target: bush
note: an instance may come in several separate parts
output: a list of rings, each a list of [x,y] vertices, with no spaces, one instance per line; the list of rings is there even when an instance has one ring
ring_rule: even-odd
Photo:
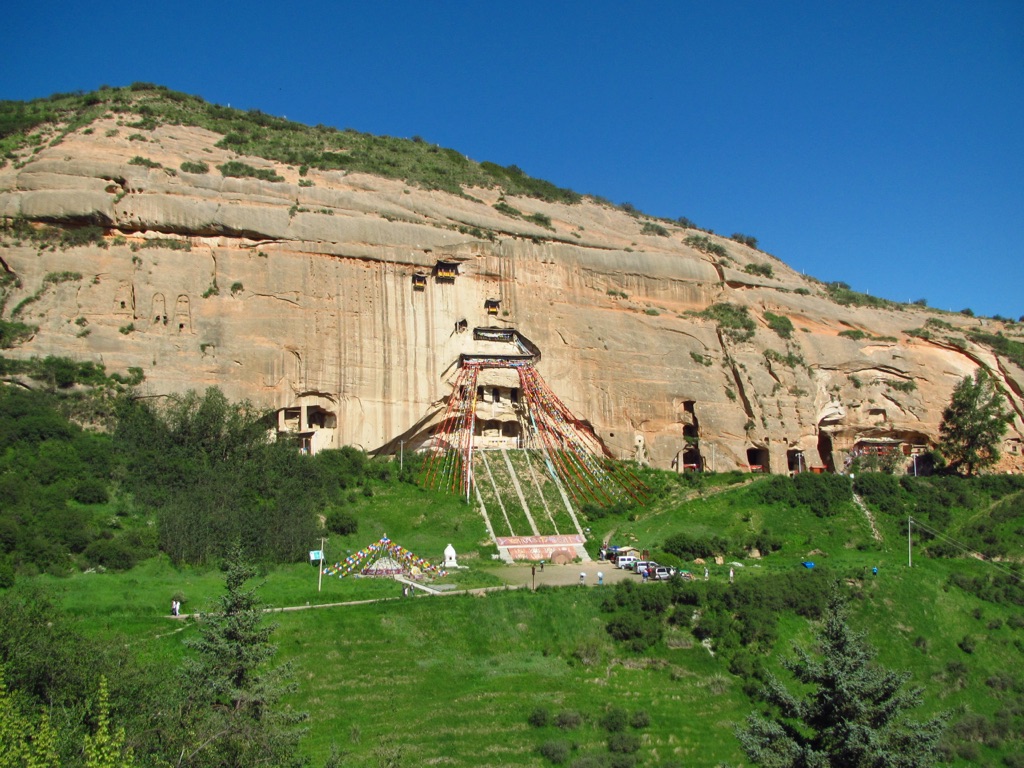
[[[95,540],[89,544],[84,553],[89,562],[99,565],[111,570],[130,570],[137,562],[137,549],[119,538],[113,539],[100,539]]]
[[[205,174],[209,172],[209,166],[207,163],[200,161],[196,162],[190,161],[185,161],[181,163],[180,168],[184,172],[196,174]]]
[[[649,221],[644,223],[641,229],[641,234],[648,235],[653,235],[665,237],[669,236],[668,230],[662,226]]]
[[[127,162],[129,163],[127,164],[141,166],[152,169],[161,168],[162,166],[160,163],[141,156],[135,156]]]
[[[666,552],[686,561],[712,556],[716,554],[724,554],[729,548],[728,541],[717,536],[707,537],[696,537],[682,532],[670,535],[664,542],[662,549]]]
[[[882,512],[892,515],[903,515],[905,511],[901,495],[901,488],[899,480],[893,475],[869,472],[857,474],[853,485],[854,491],[876,507]]]
[[[238,161],[228,161],[222,165],[216,166],[224,177],[254,178],[270,182],[283,182],[285,178],[275,173],[272,169],[258,169],[245,163]]]
[[[743,342],[753,338],[756,328],[756,324],[750,316],[746,306],[728,303],[716,303],[699,313],[700,317],[714,321],[722,332],[733,341],[737,343]]]
[[[82,504],[99,504],[106,503],[109,499],[108,491],[105,485],[101,482],[93,478],[86,478],[80,480],[73,493],[74,500]]]
[[[611,734],[608,738],[608,748],[611,753],[630,754],[637,752],[640,748],[640,739],[636,734],[625,732],[619,732]]]
[[[773,267],[769,264],[749,263],[744,266],[744,272],[748,274],[760,276],[768,278],[774,278]]]
[[[647,728],[650,723],[650,718],[648,713],[644,710],[639,710],[634,712],[630,719],[630,724],[632,728],[637,729]]]
[[[727,256],[727,250],[721,245],[714,242],[706,236],[702,235],[689,235],[683,240],[685,244],[707,254],[722,257]]]
[[[604,714],[601,719],[601,727],[610,733],[625,731],[629,720],[626,710],[618,707],[613,707]]]
[[[551,714],[549,709],[544,706],[537,706],[530,714],[527,719],[528,724],[537,728],[546,727],[551,721]]]
[[[756,237],[751,236],[740,233],[735,233],[731,235],[730,239],[734,241],[748,246],[755,249],[757,248],[758,241]],[[771,277],[770,274],[765,276]]]
[[[325,527],[331,532],[339,535],[346,536],[357,533],[358,529],[358,520],[352,513],[342,510],[334,510],[327,515],[325,522]]]
[[[660,620],[656,617],[650,617],[631,613],[616,616],[610,620],[606,629],[613,638],[625,644],[631,649],[637,652],[641,652],[651,647],[661,639],[662,631]]]
[[[577,710],[565,710],[555,715],[554,724],[561,729],[566,730],[572,730],[581,726],[583,722],[583,717]]]
[[[845,475],[829,474],[817,474],[804,472],[799,474],[793,479],[793,483],[798,501],[808,507],[819,517],[827,517],[837,514],[843,504],[852,500],[851,481]]]
[[[774,313],[765,311],[764,318],[770,328],[778,334],[782,338],[789,339],[794,331],[794,327],[791,321],[788,317],[774,314]]]
[[[563,740],[553,740],[544,742],[539,748],[539,751],[542,756],[552,763],[558,765],[564,764],[569,759],[571,752],[571,747],[569,743]]]

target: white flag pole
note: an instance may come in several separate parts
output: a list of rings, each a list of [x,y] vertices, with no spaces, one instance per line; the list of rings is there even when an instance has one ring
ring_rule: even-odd
[[[321,548],[320,552],[321,556],[320,562],[318,570],[318,594],[321,590],[322,580],[322,576],[324,564],[324,540],[322,537],[321,542]]]

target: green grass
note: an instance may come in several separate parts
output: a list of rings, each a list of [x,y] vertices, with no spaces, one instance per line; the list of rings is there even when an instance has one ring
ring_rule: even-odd
[[[401,599],[399,585],[387,580],[325,578],[318,593],[316,569],[306,562],[266,569],[261,596],[272,607],[387,598],[384,602],[272,614],[280,660],[294,661],[299,689],[289,701],[311,717],[302,750],[321,764],[335,743],[354,764],[376,764],[381,744],[402,746],[407,764],[544,766],[538,748],[546,741],[563,738],[580,745],[573,757],[605,749],[598,718],[611,706],[648,712],[651,724],[641,731],[641,765],[745,763],[732,730],[754,707],[723,657],[709,655],[682,626],[668,625],[665,640],[640,657],[612,641],[600,601],[610,589],[568,587]],[[971,712],[995,722],[1018,694],[985,683],[1008,671],[1019,687],[1024,630],[1008,623],[1020,607],[988,603],[949,584],[951,574],[985,576],[993,566],[971,559],[931,559],[915,547],[914,568],[907,568],[906,519],[875,512],[882,542],[874,542],[862,512],[849,503],[833,517],[820,518],[803,509],[758,503],[758,484],[768,480],[734,473],[680,480],[665,473],[643,473],[658,501],[589,521],[593,539],[647,547],[661,561],[660,545],[670,534],[713,535],[737,541],[766,528],[782,541],[782,549],[756,561],[730,552],[746,566],[737,570],[736,580],[750,580],[785,571],[809,574],[799,563],[809,558],[852,587],[854,625],[867,630],[883,664],[912,673],[912,682],[925,689],[925,702],[916,717],[948,709],[958,721]],[[148,560],[129,572],[80,574],[62,580],[39,576],[61,590],[65,608],[88,632],[113,639],[122,636],[142,658],[178,665],[193,625],[167,618],[171,596],[183,593],[187,613],[209,606],[222,589],[219,570],[174,567],[163,557]],[[436,559],[450,541],[468,569],[449,580],[459,586],[500,585],[478,511],[458,498],[397,483],[374,487],[372,497],[355,491],[347,507],[361,521],[358,534],[327,540],[330,558],[388,536],[420,556]],[[808,643],[811,623],[794,615],[781,616],[775,653],[764,660],[776,672],[793,641]],[[572,731],[528,726],[526,717],[538,705],[581,712],[584,724]],[[953,765],[995,764],[1021,744],[1005,740],[998,746],[963,741],[964,755]],[[978,517],[979,509],[952,509],[952,531]],[[724,583],[728,566],[712,567],[712,581]],[[973,654],[957,645],[966,634],[976,641]]]

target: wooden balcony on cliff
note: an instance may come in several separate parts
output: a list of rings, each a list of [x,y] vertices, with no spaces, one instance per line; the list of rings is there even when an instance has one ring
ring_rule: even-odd
[[[440,260],[436,262],[433,271],[433,275],[436,281],[440,283],[454,283],[459,273],[459,263],[454,261],[446,261]]]

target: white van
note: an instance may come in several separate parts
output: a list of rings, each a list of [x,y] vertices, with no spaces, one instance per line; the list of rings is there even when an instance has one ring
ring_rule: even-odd
[[[634,564],[640,559],[634,555],[624,555],[617,558],[616,566],[623,569],[631,569]]]

